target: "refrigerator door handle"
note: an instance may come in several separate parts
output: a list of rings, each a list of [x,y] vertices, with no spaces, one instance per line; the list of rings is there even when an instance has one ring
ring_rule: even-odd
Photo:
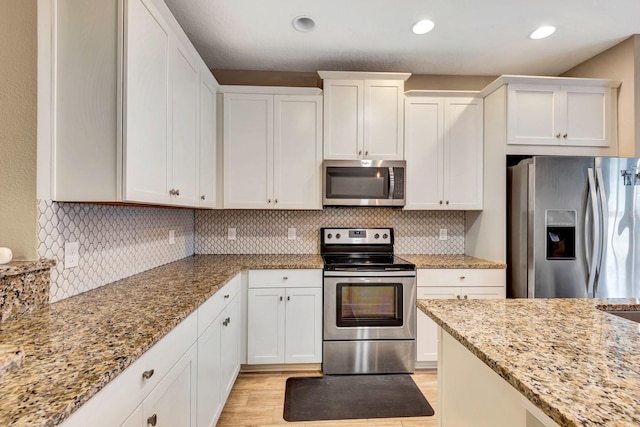
[[[599,240],[600,245],[597,249],[597,263],[596,269],[599,275],[602,265],[604,245],[607,234],[608,202],[607,204],[606,194],[603,187],[604,183],[603,173],[601,167],[596,167],[596,175],[597,193],[599,193],[600,199],[600,205],[599,214],[601,214],[599,218],[598,224],[595,225],[601,236]],[[594,297],[597,292],[598,284],[597,279],[594,283]]]
[[[589,273],[587,287],[587,297],[594,297],[594,291],[597,267],[598,267],[598,263],[597,263],[601,237],[599,223],[600,223],[595,176],[593,168],[588,168],[587,172],[589,188],[589,193],[591,201],[591,205],[593,222],[592,228],[593,232],[593,244],[590,258],[589,269]]]

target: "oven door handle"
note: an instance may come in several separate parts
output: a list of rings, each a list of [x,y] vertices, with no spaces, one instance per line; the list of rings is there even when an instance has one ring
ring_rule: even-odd
[[[378,277],[382,278],[389,277],[416,277],[416,272],[411,270],[395,271],[382,270],[380,271],[324,271],[324,277],[348,277],[352,278],[365,277]]]
[[[392,199],[395,197],[393,197],[395,190],[395,180],[394,169],[393,167],[389,167],[389,195],[388,199]]]

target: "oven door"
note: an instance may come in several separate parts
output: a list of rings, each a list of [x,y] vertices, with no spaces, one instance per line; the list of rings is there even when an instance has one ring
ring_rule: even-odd
[[[407,277],[405,272],[403,276],[383,276],[379,273],[375,276],[347,276],[338,277],[325,275],[324,282],[324,340],[347,340],[414,339],[416,334],[416,287],[415,276]]]

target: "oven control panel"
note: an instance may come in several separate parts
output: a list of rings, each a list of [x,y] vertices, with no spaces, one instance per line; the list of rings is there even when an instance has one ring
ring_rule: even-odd
[[[393,243],[393,229],[389,228],[376,228],[372,229],[360,228],[324,228],[322,231],[323,242],[325,245],[338,244],[344,245],[347,244],[386,244],[388,245]]]

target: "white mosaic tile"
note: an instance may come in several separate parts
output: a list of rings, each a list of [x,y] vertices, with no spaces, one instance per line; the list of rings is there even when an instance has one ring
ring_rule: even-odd
[[[319,253],[319,228],[326,227],[393,227],[395,231],[395,253],[416,254],[464,254],[465,244],[464,238],[465,220],[464,211],[405,211],[388,208],[326,208],[321,211],[241,210],[196,210],[195,215],[195,253],[200,254],[300,254]],[[289,226],[296,228],[297,240],[288,240],[287,234]],[[237,240],[227,240],[227,228],[236,228]],[[439,240],[439,228],[448,228],[448,240]]]
[[[193,255],[194,251],[194,210],[147,207],[138,207],[69,203],[58,203],[47,200],[38,200],[38,235],[38,256],[58,260],[58,264],[51,272],[51,286],[50,301],[55,302],[152,268]],[[64,245],[66,241],[79,241],[79,267],[64,269]],[[175,245],[169,245],[169,229],[175,230]]]

